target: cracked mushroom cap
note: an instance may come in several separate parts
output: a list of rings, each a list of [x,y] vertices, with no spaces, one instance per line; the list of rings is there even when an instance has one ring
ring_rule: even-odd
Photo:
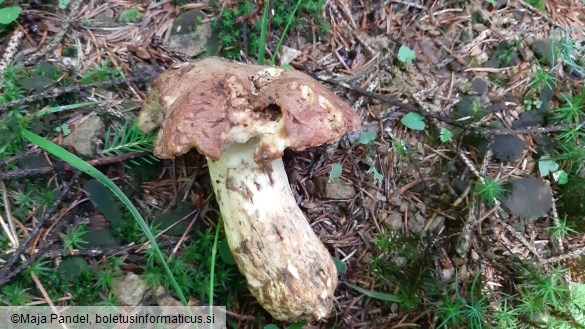
[[[138,127],[147,133],[162,125],[154,146],[154,154],[161,158],[174,158],[187,152],[194,147],[211,159],[218,160],[223,152],[233,143],[244,143],[253,138],[260,139],[253,158],[258,163],[267,162],[282,156],[285,148],[299,150],[335,141],[349,131],[358,130],[360,119],[350,107],[325,87],[309,76],[298,71],[279,68],[237,63],[212,57],[200,61],[189,63],[167,70],[155,79],[148,91],[147,98],[138,118]]]

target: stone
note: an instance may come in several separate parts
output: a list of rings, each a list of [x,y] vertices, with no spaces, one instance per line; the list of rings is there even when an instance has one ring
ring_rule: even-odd
[[[65,137],[63,143],[66,145],[72,146],[76,151],[85,156],[90,156],[94,155],[95,145],[94,140],[99,136],[103,136],[105,131],[105,126],[101,119],[97,116],[90,116],[80,123],[76,129],[72,131],[69,135]]]
[[[137,275],[129,271],[129,273],[123,276],[116,278],[113,284],[113,293],[116,298],[121,305],[136,306],[140,305],[146,298],[148,294],[148,284]]]
[[[333,180],[329,181],[328,177],[318,177],[314,180],[316,193],[320,198],[333,199],[353,199],[356,194],[354,187],[350,184],[338,178]]]
[[[105,10],[99,13],[93,18],[93,22],[92,26],[99,27],[111,27],[119,25],[115,22],[114,16],[115,14],[113,10],[109,8],[106,8]]]
[[[285,46],[281,46],[280,53],[280,65],[284,65],[288,64],[301,55],[302,55],[302,52],[296,49]]]
[[[173,23],[173,27],[167,45],[169,48],[182,53],[190,57],[196,57],[207,51],[207,45],[212,33],[210,22],[202,22],[204,17],[202,12],[198,10],[190,10],[183,13],[176,18]]]

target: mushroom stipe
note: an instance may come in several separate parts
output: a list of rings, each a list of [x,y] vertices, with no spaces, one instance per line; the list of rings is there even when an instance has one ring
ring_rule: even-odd
[[[335,141],[344,134],[359,128],[360,120],[350,107],[318,82],[301,72],[273,67],[241,64],[211,57],[197,62],[183,64],[162,73],[152,84],[138,119],[138,126],[147,133],[161,125],[154,147],[154,155],[163,158],[172,158],[183,154],[194,148],[207,157],[212,184],[223,219],[227,240],[238,267],[247,280],[249,289],[259,302],[275,319],[290,321],[322,319],[330,314],[338,278],[335,266],[328,251],[316,235],[293,197],[281,157],[285,148],[299,150]]]

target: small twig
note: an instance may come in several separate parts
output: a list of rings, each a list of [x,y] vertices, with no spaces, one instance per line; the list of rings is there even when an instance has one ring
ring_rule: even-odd
[[[559,131],[570,129],[570,125],[550,125],[552,126],[540,127],[531,127],[523,129],[490,129],[485,131],[490,135],[507,135],[530,134],[540,134]]]
[[[471,234],[474,228],[478,222],[475,213],[477,209],[477,205],[476,198],[472,198],[472,202],[468,214],[467,219],[464,225],[461,235],[460,241],[457,248],[457,252],[461,257],[465,257],[469,249],[469,242],[471,238]],[[457,152],[459,156],[467,166],[477,177],[480,182],[484,184],[483,174],[478,171],[469,159],[461,149]],[[486,152],[482,166],[482,171],[484,171],[491,156],[491,152]],[[496,208],[498,205],[496,203]],[[497,200],[494,201],[498,202]]]
[[[2,57],[0,61],[0,90],[2,90],[4,83],[4,73],[7,68],[11,62],[22,40],[24,33],[21,29],[16,29],[12,34]]]
[[[0,286],[2,286],[8,282],[14,277],[20,273],[36,260],[43,254],[45,250],[49,248],[55,241],[51,239],[45,240],[43,244],[38,248],[38,252],[34,254],[29,258],[21,263],[11,271],[9,266],[4,265],[0,271]],[[17,257],[12,256],[11,259],[15,261]],[[12,262],[11,266],[14,264]]]
[[[92,88],[97,88],[123,84],[131,82],[136,82],[147,81],[147,77],[136,76],[138,77],[133,77],[121,79],[84,84],[77,85],[66,87],[49,89],[39,93],[26,97],[21,98],[17,100],[11,101],[4,104],[0,105],[0,111],[4,110],[13,106],[20,105],[37,101],[48,98],[53,98],[69,93],[78,92],[83,89]]]
[[[533,254],[536,256],[537,260],[541,261],[542,260],[538,252],[528,241],[524,236],[510,225],[504,221],[501,217],[507,217],[502,208],[498,206],[498,211],[494,214],[499,223],[518,240]]]
[[[37,288],[41,293],[47,303],[51,309],[54,314],[58,314],[58,311],[55,306],[49,295],[39,279],[37,275],[33,272],[31,272],[30,275]],[[68,328],[65,323],[61,323],[61,327],[64,329],[68,329]]]
[[[76,169],[76,168],[66,163],[65,163],[60,166],[50,166],[32,169],[20,169],[2,173],[0,173],[0,180],[13,179],[18,179],[45,174],[55,170],[68,171],[72,171]],[[117,163],[136,158],[143,156],[145,156],[145,153],[139,152],[131,152],[113,156],[99,158],[92,160],[86,162],[92,166],[99,166]]]
[[[556,207],[556,201],[554,197],[552,199],[552,219],[554,224],[558,227],[562,226],[561,225]],[[554,241],[558,250],[560,253],[564,252],[564,249],[562,235],[559,235]],[[546,180],[545,181],[550,185],[550,181]]]
[[[557,263],[566,260],[580,257],[584,255],[585,255],[585,247],[581,247],[581,248],[576,249],[565,254],[550,258],[542,260],[543,264]]]
[[[2,197],[5,210],[6,218],[8,225],[9,232],[5,232],[8,236],[9,240],[13,243],[13,247],[18,247],[18,238],[16,232],[12,215],[10,208],[10,203],[8,197],[6,186],[2,180],[0,180],[0,188],[2,191]]]

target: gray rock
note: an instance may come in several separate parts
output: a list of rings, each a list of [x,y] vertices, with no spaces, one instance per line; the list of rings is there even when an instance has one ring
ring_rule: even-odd
[[[111,27],[116,26],[119,24],[115,22],[114,16],[115,14],[113,10],[109,8],[108,8],[98,14],[93,18],[93,22],[92,26],[99,27]]]
[[[98,136],[103,136],[105,129],[105,125],[99,117],[95,116],[91,116],[81,122],[77,128],[70,134],[64,138],[64,144],[74,147],[76,151],[85,156],[93,156],[95,148],[94,141]]]
[[[167,46],[176,51],[178,51],[190,57],[195,57],[207,51],[207,44],[212,34],[212,30],[209,22],[201,23],[204,16],[199,10],[189,10],[178,16],[173,23],[173,27]]]
[[[121,305],[135,306],[140,305],[143,300],[145,300],[148,294],[148,284],[137,275],[129,271],[129,273],[123,276],[116,278],[113,284],[113,293],[116,298]]]
[[[317,194],[320,198],[333,199],[353,199],[356,193],[354,187],[350,184],[340,179],[334,179],[329,182],[328,177],[317,177],[314,181],[315,185],[315,189]]]

